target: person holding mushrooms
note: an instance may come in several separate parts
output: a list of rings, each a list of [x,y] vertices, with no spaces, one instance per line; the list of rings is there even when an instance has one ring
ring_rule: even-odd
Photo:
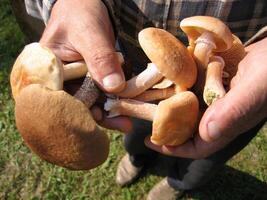
[[[84,59],[92,77],[100,89],[108,93],[120,93],[125,87],[126,82],[121,65],[115,49],[115,40],[119,43],[120,49],[124,54],[125,59],[130,59],[133,67],[131,72],[136,75],[143,71],[145,66],[150,62],[138,43],[138,32],[147,27],[155,27],[167,30],[183,42],[197,62],[199,71],[202,76],[205,69],[210,74],[214,73],[219,74],[216,79],[209,79],[208,84],[219,83],[219,89],[223,77],[219,77],[225,64],[220,57],[227,49],[231,48],[224,39],[233,38],[220,31],[226,30],[216,23],[209,27],[204,27],[214,22],[194,21],[182,23],[184,19],[188,19],[192,16],[212,16],[224,22],[232,33],[238,37],[246,46],[246,53],[239,64],[236,74],[231,81],[227,93],[221,90],[217,96],[214,88],[209,89],[207,95],[209,104],[212,103],[204,112],[194,137],[181,145],[175,146],[158,145],[152,142],[147,136],[152,132],[151,122],[134,118],[130,119],[125,117],[107,118],[98,109],[99,116],[94,116],[98,123],[106,127],[126,132],[124,143],[127,154],[122,159],[118,167],[116,180],[119,185],[124,186],[133,182],[147,165],[148,161],[154,159],[158,153],[173,157],[174,163],[170,174],[149,191],[147,199],[173,199],[179,196],[186,190],[191,190],[199,187],[206,183],[220,168],[226,162],[246,146],[257,133],[267,119],[267,62],[266,58],[267,50],[267,2],[263,0],[257,1],[238,0],[212,1],[203,0],[197,1],[178,0],[164,1],[136,0],[132,1],[112,0],[80,0],[76,1],[70,0],[25,0],[25,4],[28,15],[26,16],[24,26],[29,27],[36,22],[36,18],[44,22],[46,26],[44,30],[40,29],[40,43],[53,51],[61,61],[72,62]],[[22,1],[17,1],[14,6],[24,6]],[[215,72],[209,71],[215,69],[210,65],[216,66],[218,70]],[[205,91],[202,86],[195,91]],[[215,96],[215,101],[209,99],[210,96]],[[201,23],[203,27],[197,27]],[[35,22],[31,23],[34,17]]]

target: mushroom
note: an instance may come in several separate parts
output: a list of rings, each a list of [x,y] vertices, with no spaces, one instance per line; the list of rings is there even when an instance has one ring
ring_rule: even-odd
[[[196,80],[197,75],[197,71],[196,64],[184,45],[174,36],[170,33],[162,29],[154,28],[150,27],[143,30],[139,33],[139,42],[143,50],[151,61],[155,64],[162,75],[174,83],[181,91],[185,91],[193,86]]]
[[[194,16],[187,18],[183,19],[180,24],[181,29],[185,32],[188,37],[189,41],[189,46],[194,47],[194,55],[198,62],[202,67],[206,68],[213,51],[214,52],[222,52],[227,50],[231,47],[233,42],[233,38],[231,32],[227,26],[220,20],[216,18],[208,16]]]
[[[204,89],[203,97],[205,102],[207,105],[211,105],[212,103],[218,99],[223,97],[225,94],[226,93],[222,82],[222,73],[224,66],[225,66],[224,61],[221,57],[217,56],[212,56],[208,65],[206,73],[206,81]]]
[[[199,106],[197,97],[193,93],[189,91],[178,93],[171,97],[162,101],[157,105],[156,104],[146,103],[130,99],[123,99],[119,100],[113,99],[108,99],[105,105],[104,109],[109,112],[109,116],[112,117],[120,115],[130,116],[148,120],[153,122],[151,141],[158,145],[163,145],[176,146],[182,144],[192,136],[195,130],[196,123],[197,125]]]
[[[189,49],[194,49],[194,53],[193,53],[198,65],[198,71],[197,90],[197,94],[202,93],[204,86],[205,82],[209,83],[213,81],[204,80],[205,78],[210,78],[218,80],[223,79],[219,76],[223,73],[210,73],[211,76],[205,76],[206,69],[209,63],[211,57],[213,53],[221,52],[225,51],[232,47],[233,42],[233,38],[231,32],[227,26],[223,22],[216,18],[208,16],[194,16],[187,18],[183,19],[180,24],[181,29],[187,34],[189,41]],[[219,88],[221,89],[217,91],[213,90],[214,97],[223,97],[226,91],[220,90],[223,88]],[[218,75],[219,77],[210,77],[214,75]]]
[[[38,155],[49,162],[74,170],[82,170],[94,168],[104,162],[108,156],[109,148],[109,141],[107,135],[98,128],[90,113],[89,108],[95,101],[98,96],[99,92],[92,80],[86,76],[83,84],[74,97],[62,90],[63,84],[63,67],[54,54],[47,48],[42,47],[38,44],[34,44],[26,47],[16,61],[11,74],[11,84],[12,90],[15,100],[15,114],[17,127],[27,145]]]
[[[121,97],[128,98],[132,98],[140,94],[152,86],[165,77],[174,83],[178,89],[176,90],[184,91],[192,87],[196,80],[197,73],[197,69],[194,61],[184,45],[174,36],[170,33],[162,29],[154,28],[150,27],[142,30],[138,36],[139,42],[143,50],[154,65],[148,65],[153,68],[154,73],[145,71],[149,70],[153,70],[148,68],[140,75],[127,82],[126,88],[121,93],[115,94]],[[143,74],[147,74],[144,77]],[[153,77],[157,76],[157,78]]]
[[[162,75],[158,70],[154,63],[149,63],[146,69],[147,70],[145,70],[136,76],[127,81],[125,89],[121,92],[116,94],[118,96],[126,98],[132,98],[140,94],[152,86],[160,80],[161,80],[163,76]]]
[[[23,88],[30,84],[38,83],[43,85],[53,90],[62,90],[63,86],[63,81],[79,78],[85,76],[87,72],[87,68],[84,62],[77,62],[69,64],[63,66],[60,60],[54,55],[52,51],[45,47],[43,47],[38,43],[31,43],[33,44],[26,45],[24,49],[21,53],[16,60],[14,64],[11,72],[10,81],[12,88],[12,93],[15,100],[16,97]]]
[[[53,91],[39,84],[31,84],[23,89],[17,97],[16,101],[15,112],[16,125],[25,142],[29,148],[41,158],[51,163],[73,170],[87,170],[97,167],[105,161],[108,155],[109,149],[109,140],[107,136],[97,125],[93,119],[88,109],[83,103],[62,90],[58,91]]]

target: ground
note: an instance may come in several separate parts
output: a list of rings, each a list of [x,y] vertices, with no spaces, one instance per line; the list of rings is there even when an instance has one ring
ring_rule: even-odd
[[[112,131],[108,131],[111,141],[111,150],[107,161],[98,168],[91,171],[78,172],[74,172],[46,163],[30,152],[23,142],[21,137],[16,129],[14,117],[14,101],[12,100],[9,82],[9,76],[12,64],[19,53],[25,44],[25,39],[15,21],[8,0],[1,0],[0,9],[0,199],[87,199],[98,200],[103,199],[126,200],[145,199],[146,195],[155,183],[162,179],[165,174],[164,171],[160,174],[155,168],[148,171],[147,175],[140,178],[138,182],[129,187],[123,188],[116,186],[114,181],[117,164],[125,152],[122,145],[122,133]],[[227,163],[224,169],[208,184],[197,191],[187,194],[183,198],[184,200],[195,199],[202,199],[206,200],[213,199],[232,200],[250,199],[267,199],[267,126],[265,126],[247,147]]]

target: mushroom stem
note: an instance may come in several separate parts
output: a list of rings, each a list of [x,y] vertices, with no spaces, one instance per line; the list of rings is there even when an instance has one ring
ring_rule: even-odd
[[[174,87],[167,87],[169,88],[160,89],[156,89],[148,90],[137,96],[133,99],[136,100],[146,102],[148,102],[158,100],[166,99],[174,95],[176,92]]]
[[[129,99],[107,99],[107,101],[104,106],[104,110],[109,111],[109,118],[121,115],[129,116],[138,118],[150,121],[153,121],[154,116],[156,112],[157,106],[156,104],[145,103],[140,101]]]
[[[224,61],[221,57],[217,56],[213,56],[212,58],[211,56],[210,62],[208,65],[206,75],[206,80],[204,88],[203,98],[207,105],[211,105],[212,103],[218,99],[223,97],[225,94],[226,93],[222,82],[222,76],[224,65]]]
[[[196,40],[196,44],[194,52],[194,55],[196,59],[199,66],[199,67],[206,68],[209,61],[209,59],[212,53],[213,49],[217,48],[216,47],[212,33],[208,32],[201,33],[203,34]]]
[[[136,76],[131,79],[127,81],[127,85],[125,89],[121,92],[117,94],[116,95],[120,97],[128,98],[132,98],[140,94],[151,87],[163,78],[163,76],[158,70],[154,63],[149,63],[146,70],[145,70]]]
[[[172,86],[173,85],[175,84],[170,80],[166,78],[163,78],[160,82],[152,86],[153,89],[164,89]]]
[[[71,63],[64,65],[63,66],[64,81],[72,80],[75,79],[83,77],[87,74],[88,70],[86,65],[84,61],[80,61],[72,63]]]
[[[99,90],[88,73],[87,74],[81,86],[78,91],[73,96],[82,102],[89,108],[94,104],[96,100],[99,96],[100,92]]]

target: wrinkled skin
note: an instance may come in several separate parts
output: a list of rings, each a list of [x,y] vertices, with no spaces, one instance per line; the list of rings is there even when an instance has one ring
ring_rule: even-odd
[[[46,28],[41,38],[40,43],[45,46],[50,48],[62,61],[71,62],[85,59],[89,72],[95,81],[102,90],[113,93],[121,91],[125,85],[125,80],[120,62],[115,51],[115,41],[112,26],[105,5],[99,0],[81,1],[77,2],[72,0],[58,0],[55,4],[52,10],[50,19]],[[92,110],[94,117],[98,122],[100,124],[108,128],[117,129],[127,133],[131,127],[130,121],[126,118],[106,119],[100,109],[95,106]]]
[[[224,98],[217,101],[206,110],[200,122],[199,129],[199,133],[191,140],[180,146],[175,147],[157,146],[152,144],[148,137],[145,142],[147,146],[161,153],[169,155],[197,159],[204,158],[221,149],[239,135],[247,131],[262,121],[266,120],[267,114],[267,62],[266,58],[267,50],[267,38],[245,48],[248,53],[244,59],[240,62],[236,76],[231,80],[231,88]]]

